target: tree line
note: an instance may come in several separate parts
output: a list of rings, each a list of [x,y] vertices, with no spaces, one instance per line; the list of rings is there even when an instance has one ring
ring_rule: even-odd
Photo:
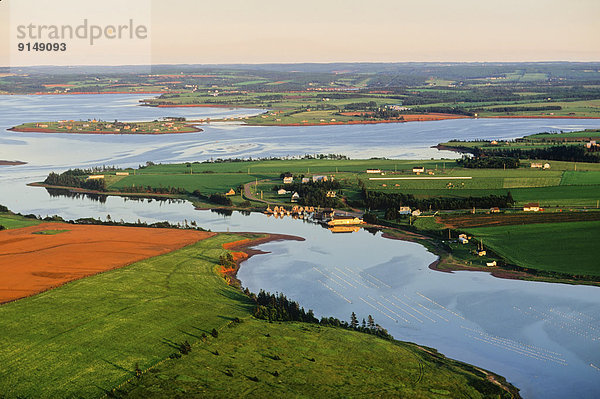
[[[58,175],[56,172],[51,172],[44,181],[45,184],[56,186],[64,186],[78,188],[82,188],[97,191],[106,191],[106,185],[104,179],[86,179],[84,175],[78,174],[80,170],[69,170]]]
[[[536,159],[562,161],[579,162],[600,163],[600,157],[593,152],[581,145],[559,145],[542,148],[533,148],[529,149],[513,148],[484,149],[477,148],[473,149],[472,153],[477,156],[486,155],[494,155],[498,154],[507,157],[523,159]]]
[[[509,107],[511,106],[503,107],[497,107],[485,109],[473,109],[473,111],[477,111],[479,112],[484,111],[497,113],[510,112],[536,111],[543,111],[562,110],[562,106],[554,105],[550,105],[548,106],[525,106]]]
[[[486,169],[490,168],[495,169],[501,169],[505,168],[510,169],[517,169],[520,165],[520,161],[518,158],[498,156],[478,157],[473,157],[463,156],[462,158],[457,160],[456,163],[460,166],[466,168],[482,168]]]
[[[511,207],[514,203],[514,199],[509,191],[506,195],[493,195],[478,197],[440,197],[416,198],[413,194],[397,193],[387,193],[369,190],[363,188],[362,193],[363,201],[363,205],[372,210],[386,210],[386,219],[396,219],[400,216],[397,215],[398,209],[403,206],[424,210],[444,210],[498,207],[503,208]]]
[[[368,323],[364,318],[360,324],[356,315],[353,311],[349,322],[343,321],[333,317],[322,317],[320,320],[315,317],[312,310],[305,311],[296,301],[289,300],[284,294],[275,295],[261,290],[257,296],[246,288],[244,292],[248,296],[255,302],[256,306],[254,313],[255,318],[271,321],[294,321],[303,322],[347,329],[375,335],[393,341],[393,337],[383,328],[377,324],[371,315],[368,316]]]

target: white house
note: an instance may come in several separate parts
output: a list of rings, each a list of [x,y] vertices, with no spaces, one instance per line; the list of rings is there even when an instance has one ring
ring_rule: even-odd
[[[523,211],[528,212],[539,212],[540,210],[540,208],[539,203],[529,203],[525,205],[524,204]]]
[[[412,172],[415,173],[423,173],[425,172],[425,168],[421,166],[417,166],[419,167],[413,167]]]
[[[299,200],[300,196],[297,192],[294,192],[291,198],[291,202],[297,202]]]
[[[411,209],[410,207],[402,206],[401,208],[400,206],[398,213],[402,215],[410,215],[411,213]]]
[[[293,177],[291,176],[287,176],[283,178],[283,183],[285,184],[289,184],[293,183]]]
[[[309,183],[310,181],[310,179],[306,177],[302,178],[301,182],[304,184]]]

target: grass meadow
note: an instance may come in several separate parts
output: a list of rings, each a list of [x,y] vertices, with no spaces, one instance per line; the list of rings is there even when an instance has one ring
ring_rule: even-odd
[[[0,213],[0,225],[7,229],[11,229],[27,227],[39,224],[40,222],[34,219],[30,219],[24,218],[20,216],[9,213]]]

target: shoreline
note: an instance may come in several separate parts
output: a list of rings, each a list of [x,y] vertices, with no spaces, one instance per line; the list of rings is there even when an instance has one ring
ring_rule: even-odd
[[[44,133],[65,134],[85,134],[108,135],[125,135],[129,136],[146,135],[168,135],[179,134],[196,133],[201,132],[204,130],[193,125],[184,125],[192,130],[172,132],[161,132],[127,133],[115,131],[60,131],[52,129],[44,128],[26,128],[12,127],[8,129],[8,131],[21,132]]]
[[[260,235],[259,237],[253,238],[248,238],[223,244],[223,249],[230,251],[233,257],[235,267],[231,269],[225,269],[222,265],[219,272],[226,280],[229,285],[235,285],[242,289],[241,281],[237,278],[237,274],[243,262],[255,255],[268,254],[269,252],[256,249],[250,247],[272,242],[285,240],[292,241],[305,241],[305,238],[298,236],[284,234],[272,233],[240,232],[231,233],[231,234],[242,235]]]
[[[115,94],[162,94],[171,93],[175,94],[182,93],[181,91],[140,91],[136,92],[124,91],[118,91],[96,92],[77,92],[67,92],[59,93],[45,92],[23,93],[4,93],[0,94],[1,95],[7,95],[16,96],[21,95],[25,96],[44,95],[86,95]]]
[[[23,165],[27,164],[27,162],[19,161],[14,161],[0,160],[0,166],[8,166]]]
[[[592,280],[579,280],[566,278],[539,276],[523,271],[508,269],[497,266],[478,266],[466,265],[461,261],[454,258],[451,253],[440,247],[439,243],[434,239],[418,233],[410,232],[395,228],[380,226],[383,233],[382,238],[412,242],[422,245],[429,251],[439,257],[435,261],[428,265],[428,268],[435,271],[447,273],[452,273],[456,271],[465,271],[486,272],[496,278],[527,281],[565,284],[574,285],[600,286],[600,282]]]

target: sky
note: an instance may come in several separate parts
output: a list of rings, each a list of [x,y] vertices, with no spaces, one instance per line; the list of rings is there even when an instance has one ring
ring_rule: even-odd
[[[300,1],[278,0],[129,0],[125,1],[107,0],[102,2],[87,0],[0,0],[0,25],[5,28],[0,32],[0,65],[28,65],[58,64],[71,65],[100,64],[104,65],[186,63],[195,64],[240,63],[344,62],[463,61],[600,61],[600,0],[505,0],[501,2],[465,0],[362,0],[306,0]],[[84,19],[103,28],[132,21],[149,29],[145,39],[100,39],[93,45],[82,39],[67,40],[68,50],[60,54],[34,54],[16,50],[18,43],[36,42],[17,38],[17,26],[22,25],[80,25]]]

